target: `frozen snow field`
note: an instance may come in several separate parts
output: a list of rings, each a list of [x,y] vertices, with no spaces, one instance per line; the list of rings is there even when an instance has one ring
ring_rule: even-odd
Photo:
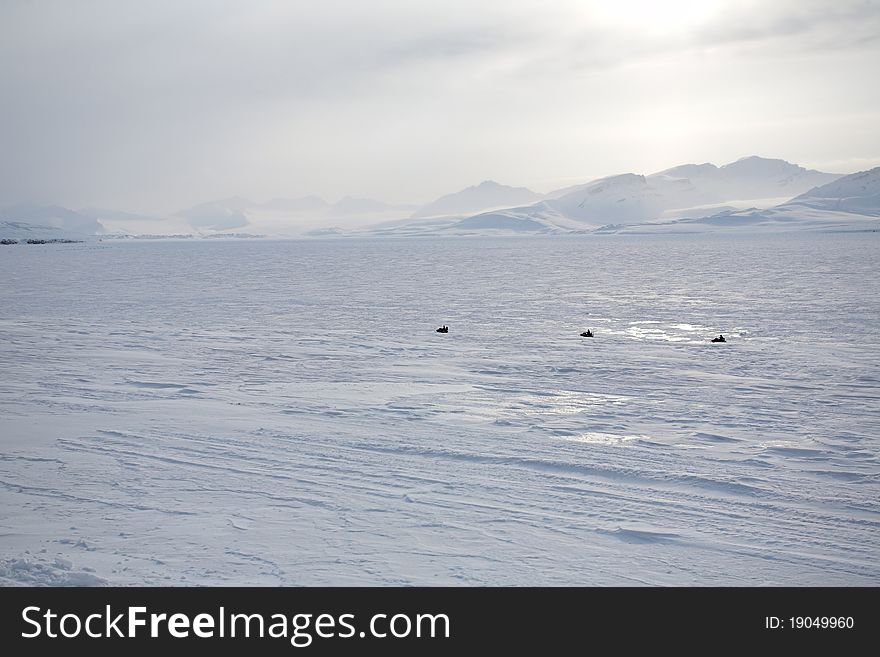
[[[880,570],[880,234],[622,236],[408,240],[124,242],[0,247],[0,582],[7,584],[216,585],[879,585]],[[708,342],[722,332],[727,344]]]

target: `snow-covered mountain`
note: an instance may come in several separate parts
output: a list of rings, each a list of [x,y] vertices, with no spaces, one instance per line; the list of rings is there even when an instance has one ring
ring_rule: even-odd
[[[497,209],[464,218],[450,218],[445,226],[427,225],[422,222],[396,229],[409,232],[420,227],[452,233],[475,231],[532,232],[564,232],[594,230],[601,227],[640,224],[647,222],[710,216],[724,210],[733,211],[746,207],[766,208],[838,179],[839,175],[810,170],[780,159],[769,159],[753,156],[719,167],[712,164],[686,164],[649,175],[629,173],[611,176],[548,193],[543,200],[531,204]]]
[[[86,236],[85,234],[42,225],[13,221],[6,221],[0,220],[0,239],[24,240],[31,239],[81,239]]]
[[[167,216],[144,216],[120,211],[90,208],[77,211],[57,206],[17,206],[0,212],[5,237],[31,237],[39,226],[39,237],[62,237],[113,232],[133,234],[186,233],[192,231],[211,234],[240,229],[278,236],[317,235],[412,235],[493,233],[582,233],[596,231],[697,230],[703,227],[737,227],[762,224],[826,226],[880,216],[880,168],[845,176],[807,169],[785,161],[751,156],[719,167],[712,164],[685,164],[648,175],[628,173],[606,177],[543,195],[521,187],[511,187],[488,181],[442,197],[422,207],[394,205],[371,199],[346,197],[332,204],[317,196],[276,198],[260,203],[240,196],[206,202]]]
[[[781,160],[748,157],[720,167],[710,164],[684,165],[646,176],[626,174],[601,179],[576,188],[561,196],[548,200],[547,205],[564,217],[595,225],[641,223],[659,218],[671,210],[692,208],[703,205],[770,198],[791,198],[816,186],[833,181],[840,176],[807,169]]]
[[[829,183],[813,189],[796,197],[786,205],[793,207],[801,206],[824,210],[843,212],[873,216],[880,216],[880,166],[873,169],[845,176]]]
[[[839,175],[810,170],[780,159],[770,159],[753,156],[719,167],[712,164],[684,165],[653,174],[650,178],[686,179],[710,201],[721,202],[742,199],[755,199],[773,197],[791,198],[812,188],[835,180]]]
[[[690,232],[723,231],[747,229],[787,231],[798,230],[880,230],[880,167],[848,175],[799,195],[783,203],[767,208],[726,209],[719,212],[641,224],[607,226],[600,230],[604,232],[630,233],[635,232]]]
[[[594,181],[558,198],[546,201],[546,206],[564,217],[588,224],[599,225],[610,223],[637,223],[660,216],[666,209],[693,205],[705,201],[705,195],[701,194],[688,179],[679,179],[660,177],[649,179],[644,175],[622,174]]]
[[[319,228],[327,229],[335,224],[352,227],[389,219],[398,219],[409,215],[414,206],[398,206],[371,199],[347,196],[332,204],[317,196],[308,196],[299,198],[275,198],[263,203],[239,197],[210,201],[176,213],[177,217],[183,217],[192,229],[199,231],[211,231],[220,232],[243,227],[275,235],[295,235]]]
[[[491,180],[487,180],[475,186],[468,187],[458,192],[445,195],[421,207],[413,214],[413,218],[466,215],[499,208],[506,208],[533,203],[541,199],[540,195],[524,187],[514,187],[503,185]]]
[[[0,222],[3,222],[3,231],[0,237],[59,237],[93,235],[104,232],[104,227],[96,218],[59,206],[19,205],[0,211]],[[18,236],[10,234],[17,231]]]
[[[234,229],[247,226],[249,222],[245,212],[256,205],[253,201],[239,197],[233,197],[228,199],[206,202],[178,212],[177,215],[185,218],[194,229],[222,230]]]
[[[93,218],[99,222],[108,234],[123,235],[129,235],[186,234],[191,232],[193,227],[188,219],[179,215],[170,216],[152,215],[122,211],[113,209],[90,207],[76,210],[79,214]]]

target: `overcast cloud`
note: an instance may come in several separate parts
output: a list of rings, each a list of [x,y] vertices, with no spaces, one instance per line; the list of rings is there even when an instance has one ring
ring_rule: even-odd
[[[623,171],[650,172],[687,161],[723,163],[753,153],[827,170],[850,172],[880,164],[880,2],[861,0],[747,2],[722,0],[502,1],[325,0],[321,2],[265,1],[3,0],[0,9],[0,206],[28,202],[166,212],[209,199],[239,194],[259,200],[316,193],[332,200],[348,194],[401,202],[423,202],[488,178],[541,191]]]

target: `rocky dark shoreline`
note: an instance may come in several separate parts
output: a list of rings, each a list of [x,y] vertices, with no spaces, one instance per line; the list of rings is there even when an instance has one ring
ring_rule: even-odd
[[[65,244],[76,243],[83,243],[85,240],[78,240],[59,238],[45,239],[31,238],[23,240],[5,238],[0,240],[0,245],[11,245],[23,243],[30,244],[50,244],[61,243]]]

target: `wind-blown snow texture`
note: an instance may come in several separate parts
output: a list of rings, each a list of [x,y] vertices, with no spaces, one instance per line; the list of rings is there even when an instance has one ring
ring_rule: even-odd
[[[0,258],[3,355],[0,364],[0,496],[0,582],[19,584],[570,584],[877,585],[880,581],[880,415],[880,313],[877,235],[831,235],[542,238],[224,243],[160,242],[5,247]],[[729,338],[723,346],[708,343],[719,331]]]

